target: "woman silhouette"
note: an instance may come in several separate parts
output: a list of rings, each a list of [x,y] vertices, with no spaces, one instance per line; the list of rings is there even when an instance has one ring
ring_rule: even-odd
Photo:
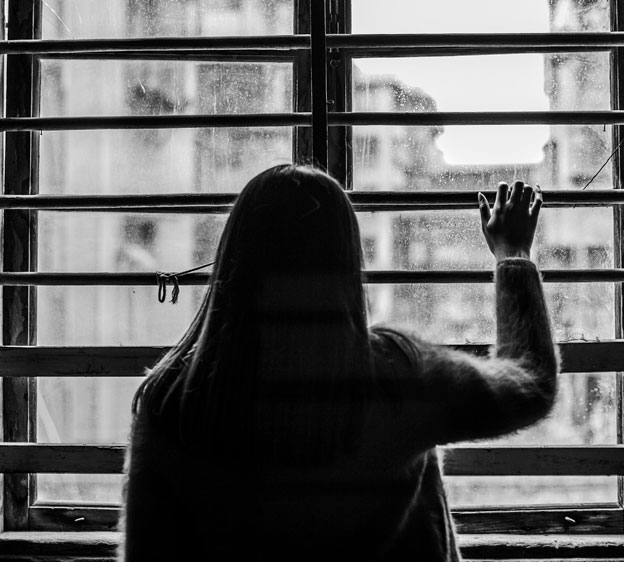
[[[186,334],[151,370],[134,398],[132,437],[127,457],[120,559],[130,561],[234,560],[244,556],[259,560],[419,560],[431,562],[460,560],[435,450],[436,445],[504,434],[538,421],[550,411],[556,388],[557,361],[538,273],[529,256],[542,199],[541,193],[516,181],[509,195],[508,185],[501,182],[493,210],[479,193],[482,227],[487,242],[498,263],[496,273],[497,345],[486,360],[433,345],[415,336],[382,327],[367,328],[360,241],[356,216],[341,186],[327,174],[308,166],[286,165],[271,168],[253,178],[238,197],[219,243],[211,286]]]

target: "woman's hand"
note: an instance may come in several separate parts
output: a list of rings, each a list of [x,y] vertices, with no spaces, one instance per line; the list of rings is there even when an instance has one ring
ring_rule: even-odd
[[[518,257],[529,258],[535,232],[540,209],[543,201],[540,187],[534,189],[520,181],[515,181],[509,197],[509,186],[503,182],[499,183],[496,199],[491,211],[487,199],[482,193],[478,193],[482,230],[490,250],[498,261],[510,257]],[[536,195],[531,205],[532,194]]]

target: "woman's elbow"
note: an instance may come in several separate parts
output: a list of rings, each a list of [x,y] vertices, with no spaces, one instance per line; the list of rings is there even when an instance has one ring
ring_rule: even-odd
[[[526,398],[526,409],[530,419],[529,424],[534,423],[548,416],[551,412],[556,402],[557,390],[557,377],[558,369],[556,362],[546,368],[543,366],[539,370],[539,376],[534,379],[531,388],[527,389]]]

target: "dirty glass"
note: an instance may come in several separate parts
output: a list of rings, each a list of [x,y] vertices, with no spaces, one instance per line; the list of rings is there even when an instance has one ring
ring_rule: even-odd
[[[254,175],[269,165],[290,162],[292,158],[292,129],[285,127],[105,130],[45,132],[40,136],[40,193],[107,194],[190,192],[237,192]],[[112,115],[174,115],[285,112],[292,112],[292,65],[288,63],[207,63],[137,61],[49,61],[42,63],[42,116]]]
[[[142,194],[206,192],[210,193],[239,192],[252,177],[269,166],[292,162],[292,129],[286,127],[258,128],[235,128],[115,130],[45,132],[41,135],[40,164],[40,194]]]
[[[235,114],[256,113],[280,113],[292,111],[292,64],[285,62],[258,63],[246,62],[75,60],[43,59],[41,65],[41,117],[64,116],[151,115]]]
[[[353,111],[491,111],[606,110],[610,108],[609,84],[610,80],[609,52],[537,54],[533,53],[475,56],[458,56],[375,58],[358,58],[353,61]]]
[[[475,196],[474,210],[431,210],[398,212],[361,212],[357,214],[362,242],[366,268],[383,270],[392,269],[424,270],[449,269],[492,269],[495,263],[481,231],[481,224]],[[613,268],[613,210],[609,207],[556,208],[544,207],[541,212],[532,251],[532,255],[539,267],[546,269]],[[477,188],[492,191],[496,190],[496,184]]]
[[[36,501],[41,503],[54,502],[60,502],[73,503],[77,502],[89,504],[119,506],[122,498],[122,474],[78,474],[64,473],[62,474],[37,474],[37,480]],[[127,435],[123,443],[127,443]]]
[[[463,126],[418,127],[398,126],[353,126],[353,187],[357,190],[478,190],[495,188],[499,181],[511,182],[519,179],[531,185],[539,185],[544,189],[612,189],[611,167],[605,166],[594,179],[612,151],[612,127],[599,125],[552,126],[542,125],[495,125]]]
[[[450,505],[454,508],[482,508],[492,507],[496,508],[514,506],[546,506],[613,503],[617,497],[617,476],[468,476],[449,476],[444,479]]]
[[[190,36],[269,35],[292,33],[294,0],[153,0],[149,1],[141,0],[45,0],[42,11],[43,23],[42,35],[44,39],[74,39]]]
[[[354,189],[474,189],[484,182],[519,179],[550,189],[585,187],[611,154],[613,129],[603,125],[463,125],[418,127],[400,126],[362,126],[353,128]],[[598,53],[531,54],[419,58],[363,59],[354,60],[352,105],[354,111],[374,112],[573,111],[610,110],[609,58],[607,53]],[[613,185],[607,168],[591,182],[591,188],[609,188]]]
[[[433,284],[429,283],[409,284],[398,283],[394,284],[372,284],[367,286],[367,295],[370,312],[370,322],[389,324],[402,329],[413,330],[437,342],[454,344],[491,342],[495,341],[494,304],[494,286],[489,284],[469,283]],[[552,323],[555,339],[559,341],[591,341],[614,338],[613,283],[546,283],[544,292]]]
[[[352,0],[352,33],[523,33],[610,31],[608,0],[597,0],[589,2],[569,2],[542,0],[471,0],[438,0],[434,2],[426,0],[414,0],[407,2],[400,0],[386,0],[380,10],[377,0]]]

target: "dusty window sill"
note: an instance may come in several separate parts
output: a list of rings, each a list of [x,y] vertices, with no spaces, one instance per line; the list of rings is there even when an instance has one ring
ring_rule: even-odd
[[[463,555],[466,560],[560,560],[573,559],[577,562],[586,560],[594,562],[624,559],[624,535],[526,535],[488,534],[486,535],[460,535],[459,539]],[[5,532],[0,534],[0,559],[4,562],[36,561],[47,562],[57,561],[68,562],[74,560],[85,561],[109,562],[114,561],[115,552],[119,539],[119,533],[113,532]]]

